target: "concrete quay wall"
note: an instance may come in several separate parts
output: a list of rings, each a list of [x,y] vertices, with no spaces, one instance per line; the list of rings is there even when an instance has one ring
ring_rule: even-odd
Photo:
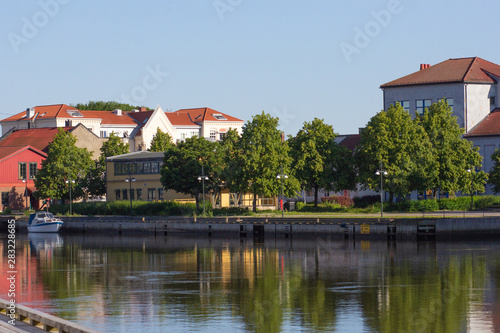
[[[461,235],[483,235],[500,234],[500,218],[496,217],[458,218],[425,218],[391,219],[361,218],[301,218],[229,217],[199,218],[187,217],[165,217],[157,216],[141,217],[119,216],[83,216],[79,217],[64,217],[61,232],[84,232],[153,233],[157,234],[182,233],[224,233],[245,235],[249,234],[258,235],[264,234],[313,235],[313,236],[334,234],[347,236],[354,235],[408,236],[423,235],[442,235],[446,236]],[[19,230],[25,230],[27,223],[26,218],[16,218],[16,225]],[[6,225],[7,218],[1,217],[0,224]]]

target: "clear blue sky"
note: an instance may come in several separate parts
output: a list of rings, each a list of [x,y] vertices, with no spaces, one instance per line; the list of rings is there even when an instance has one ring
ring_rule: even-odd
[[[200,0],[196,1],[176,0],[153,1],[111,0],[4,1],[0,14],[1,100],[0,119],[37,105],[86,102],[90,100],[114,100],[153,107],[159,104],[164,110],[206,106],[248,121],[253,115],[264,111],[280,118],[280,127],[287,134],[295,135],[305,122],[317,117],[332,125],[338,134],[357,133],[382,107],[381,84],[418,70],[421,63],[435,64],[450,58],[477,56],[500,65],[497,15],[500,11],[500,2],[491,0],[466,1],[394,0],[311,1],[297,0]]]

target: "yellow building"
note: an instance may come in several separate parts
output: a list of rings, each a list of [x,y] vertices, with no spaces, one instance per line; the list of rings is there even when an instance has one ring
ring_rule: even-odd
[[[126,200],[130,200],[130,195],[132,200],[147,201],[164,201],[195,202],[195,200],[192,196],[184,194],[171,190],[165,190],[161,183],[161,170],[163,163],[164,152],[141,151],[110,157],[106,159],[106,193],[107,201]],[[208,193],[206,199],[211,201],[213,207],[236,207],[251,208],[253,203],[253,195],[249,194],[245,194],[239,195],[235,193],[230,193],[228,189],[222,189],[220,193],[213,195]],[[257,209],[278,209],[278,201],[276,197],[257,197]]]

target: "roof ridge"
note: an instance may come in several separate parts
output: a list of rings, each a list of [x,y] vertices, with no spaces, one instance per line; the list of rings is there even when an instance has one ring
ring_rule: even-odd
[[[477,61],[477,57],[473,57],[472,60],[464,74],[462,78],[462,81],[466,82],[466,78],[470,72],[472,67],[476,62]],[[470,58],[465,58],[468,59]],[[481,67],[480,68],[482,71]]]

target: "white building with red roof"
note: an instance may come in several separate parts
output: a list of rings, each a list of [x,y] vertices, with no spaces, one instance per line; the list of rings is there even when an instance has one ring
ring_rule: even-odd
[[[397,101],[413,116],[424,113],[424,109],[444,98],[452,108],[453,115],[457,117],[458,124],[465,130],[465,138],[473,142],[475,146],[480,148],[480,153],[483,157],[483,170],[489,172],[493,166],[491,156],[500,145],[500,65],[493,63],[477,57],[450,59],[432,66],[427,64],[420,64],[420,70],[379,86],[383,91],[384,110]],[[491,194],[491,189],[488,185],[486,193]]]
[[[0,122],[4,134],[15,129],[33,129],[42,128],[73,127],[79,124],[83,125],[97,136],[105,139],[113,132],[123,138],[124,142],[129,143],[131,152],[147,150],[158,128],[167,133],[177,142],[193,136],[200,136],[217,141],[230,129],[236,129],[240,134],[244,121],[231,116],[209,108],[201,108],[185,109],[165,113],[159,106],[154,110],[147,110],[143,108],[127,112],[121,110],[107,111],[93,111],[79,110],[65,104],[36,106],[5,119]]]

